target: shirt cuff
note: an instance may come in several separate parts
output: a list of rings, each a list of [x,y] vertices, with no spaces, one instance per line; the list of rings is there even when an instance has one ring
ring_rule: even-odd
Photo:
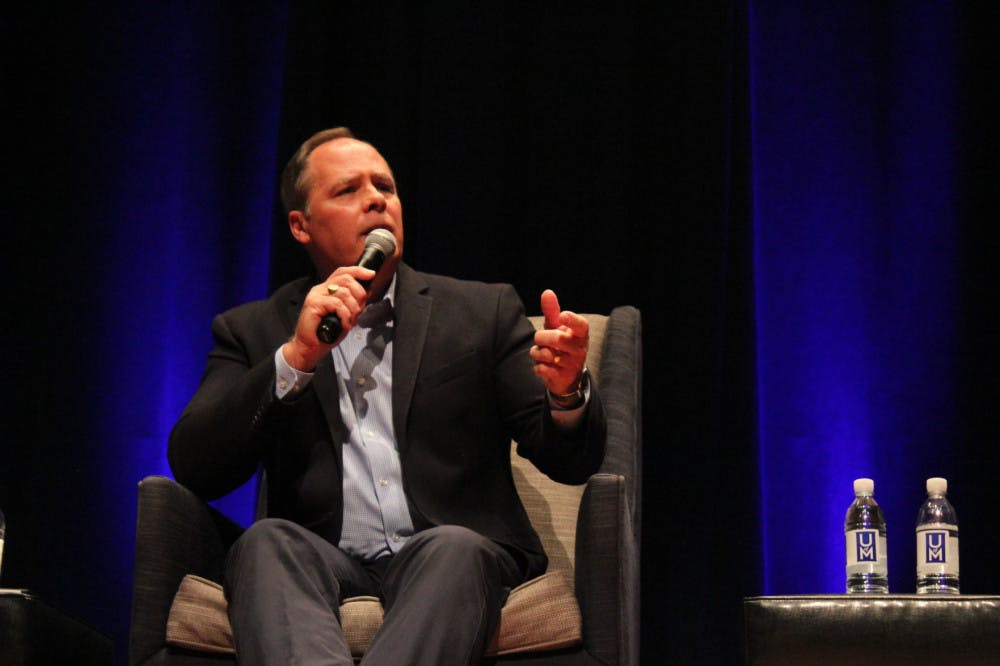
[[[302,372],[290,366],[284,357],[281,346],[279,347],[274,356],[276,372],[275,393],[277,398],[281,400],[291,400],[298,396],[309,384],[315,373]]]

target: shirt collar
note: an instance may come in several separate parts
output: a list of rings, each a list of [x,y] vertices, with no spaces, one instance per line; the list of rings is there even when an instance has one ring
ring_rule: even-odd
[[[368,303],[365,308],[359,316],[357,323],[360,327],[370,328],[380,323],[392,321],[394,317],[393,311],[396,285],[396,278],[395,274],[382,299]]]

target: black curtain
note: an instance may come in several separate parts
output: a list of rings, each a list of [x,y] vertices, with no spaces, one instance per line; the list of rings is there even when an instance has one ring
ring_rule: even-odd
[[[960,462],[959,481],[964,493],[959,511],[961,542],[961,580],[963,593],[1000,593],[1000,579],[996,564],[1000,555],[1000,531],[996,530],[1000,499],[1000,409],[1000,297],[1000,238],[996,212],[1000,206],[997,186],[1000,145],[998,93],[996,27],[1000,21],[1000,7],[992,3],[960,3],[960,60],[958,64],[960,123],[955,129],[959,137],[957,207],[961,221],[961,268],[958,289],[958,386],[954,398],[958,406],[958,427],[951,440],[940,443],[943,448],[952,448],[954,459]]]

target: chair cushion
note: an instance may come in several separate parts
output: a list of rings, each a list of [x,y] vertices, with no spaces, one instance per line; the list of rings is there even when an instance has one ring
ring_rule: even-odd
[[[526,582],[513,590],[502,610],[500,627],[487,649],[487,655],[502,655],[568,648],[582,644],[582,620],[578,604],[572,588],[563,572],[551,572]]]
[[[199,651],[234,654],[232,631],[228,616],[228,607],[221,585],[213,581],[189,574],[183,578],[173,600],[167,621],[166,642],[171,645]]]
[[[561,572],[552,572],[528,581],[512,591],[502,611],[501,624],[487,651],[488,655],[504,655],[572,647],[582,643],[582,622],[578,604],[566,576]],[[181,582],[172,604],[167,623],[166,641],[168,645],[204,652],[234,654],[232,633],[222,587],[218,583],[193,575],[187,575]],[[345,636],[354,656],[362,656],[382,620],[382,606],[376,597],[354,597],[345,600],[340,609]]]
[[[346,641],[354,657],[362,657],[367,650],[371,640],[382,621],[383,615],[383,610],[380,600],[373,596],[360,596],[345,599],[340,608],[341,621]]]

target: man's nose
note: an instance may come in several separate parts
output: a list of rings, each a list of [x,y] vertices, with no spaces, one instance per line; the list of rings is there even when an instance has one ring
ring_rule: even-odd
[[[365,212],[373,211],[382,212],[385,210],[387,202],[384,193],[372,184],[369,184],[366,189]]]

